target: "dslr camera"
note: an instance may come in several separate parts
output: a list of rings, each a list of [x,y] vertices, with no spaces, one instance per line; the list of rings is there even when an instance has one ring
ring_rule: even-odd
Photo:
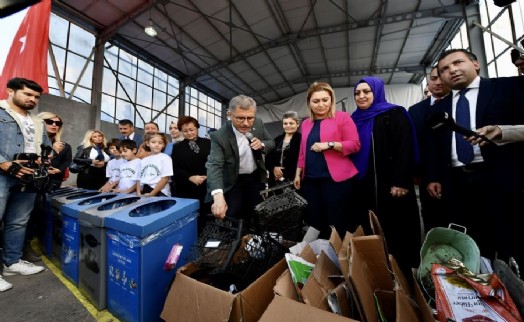
[[[14,155],[14,160],[26,160],[26,162],[20,164],[23,166],[34,170],[33,174],[25,174],[18,180],[20,181],[19,185],[15,187],[14,191],[29,192],[46,192],[50,190],[52,186],[48,173],[48,156],[52,151],[52,147],[43,145],[41,147],[41,155],[33,153],[18,153]],[[41,164],[37,163],[38,158],[41,158]]]

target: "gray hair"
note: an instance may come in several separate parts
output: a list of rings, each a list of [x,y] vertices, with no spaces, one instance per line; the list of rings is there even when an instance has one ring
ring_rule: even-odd
[[[249,109],[253,107],[254,107],[256,111],[256,103],[254,99],[248,96],[244,95],[239,95],[232,98],[229,103],[229,111],[233,111],[237,109],[238,108],[245,110]]]
[[[300,125],[300,119],[297,112],[295,111],[288,111],[283,114],[282,119],[283,120],[287,118],[290,118],[296,121],[298,125],[299,123]]]

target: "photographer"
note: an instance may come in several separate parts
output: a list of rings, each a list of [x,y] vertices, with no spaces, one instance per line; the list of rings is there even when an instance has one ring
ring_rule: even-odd
[[[4,231],[3,248],[3,271],[0,277],[0,292],[12,288],[12,284],[3,279],[2,276],[35,274],[44,271],[44,267],[21,260],[27,223],[35,202],[36,192],[20,192],[20,187],[27,177],[35,175],[35,170],[24,165],[30,160],[14,160],[15,154],[25,153],[29,155],[41,155],[41,144],[49,146],[50,142],[46,133],[43,121],[30,113],[37,105],[43,90],[36,82],[22,78],[12,78],[7,83],[7,89],[8,99],[0,101],[0,134],[2,138],[0,144],[0,218],[3,222]],[[42,160],[36,160],[36,164],[40,164]]]

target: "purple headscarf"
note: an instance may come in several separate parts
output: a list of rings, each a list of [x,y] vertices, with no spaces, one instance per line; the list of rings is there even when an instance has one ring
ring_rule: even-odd
[[[396,107],[400,107],[404,114],[410,122],[413,131],[414,145],[414,155],[415,161],[418,165],[419,160],[418,145],[416,138],[416,134],[414,126],[410,116],[408,112],[405,108],[395,104],[392,104],[386,101],[385,94],[384,83],[382,79],[375,77],[364,77],[355,84],[355,90],[359,83],[367,83],[371,88],[374,97],[372,105],[366,109],[357,109],[352,115],[358,131],[361,144],[361,147],[358,153],[352,155],[352,160],[359,172],[357,177],[361,178],[365,175],[367,171],[371,145],[371,139],[375,117]]]

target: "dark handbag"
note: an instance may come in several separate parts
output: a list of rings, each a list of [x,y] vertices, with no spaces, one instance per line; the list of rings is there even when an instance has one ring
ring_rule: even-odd
[[[89,165],[85,164],[75,163],[76,162],[71,162],[71,164],[69,166],[69,171],[72,173],[79,173],[84,171]]]

